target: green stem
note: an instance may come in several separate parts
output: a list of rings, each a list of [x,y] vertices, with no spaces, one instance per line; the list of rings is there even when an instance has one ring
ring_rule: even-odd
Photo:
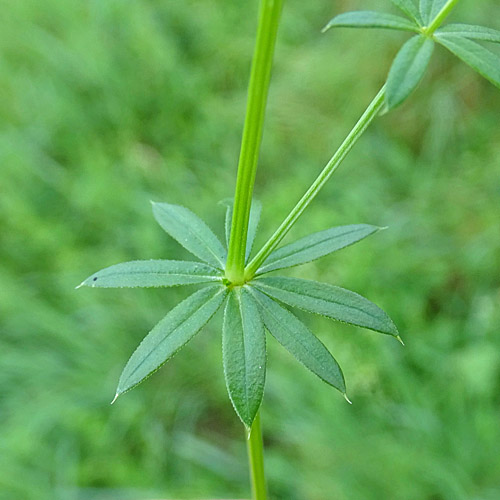
[[[264,470],[263,449],[263,442],[260,421],[260,410],[256,416],[247,439],[247,447],[250,466],[251,482],[252,486],[253,500],[266,500],[267,496],[266,483]]]
[[[254,183],[259,155],[274,52],[278,28],[283,4],[283,0],[261,0],[260,7],[259,22],[248,93],[247,107],[238,170],[226,270],[226,278],[233,283],[241,285],[244,281],[245,253],[249,218]]]
[[[283,222],[245,269],[245,276],[246,280],[250,280],[264,261],[277,246],[288,232],[339,166],[369,126],[379,113],[383,106],[385,101],[385,84],[340,147],[308,190],[295,206]]]
[[[447,17],[451,12],[454,7],[455,7],[459,0],[448,0],[448,1],[441,10],[436,16],[430,25],[425,30],[425,34],[429,36],[433,35],[435,31],[439,28]]]

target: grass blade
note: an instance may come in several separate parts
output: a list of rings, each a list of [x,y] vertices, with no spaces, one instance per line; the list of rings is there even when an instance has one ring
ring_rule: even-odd
[[[224,267],[227,255],[226,251],[216,236],[206,224],[197,216],[185,207],[164,203],[153,203],[153,213],[157,221],[166,232],[191,253],[209,264],[219,269],[223,269]]]
[[[436,35],[447,34],[475,40],[487,41],[489,42],[500,43],[500,31],[498,30],[486,27],[466,24],[449,24],[436,31]]]
[[[375,226],[363,224],[357,225],[349,225],[336,227],[309,235],[291,244],[285,246],[272,253],[257,272],[257,274],[261,274],[276,270],[295,266],[310,262],[353,244],[380,230],[380,228]]]
[[[220,274],[218,270],[208,265],[196,262],[165,260],[141,260],[117,264],[96,272],[79,285],[84,286],[107,288],[138,287],[166,287],[220,281]]]
[[[293,314],[263,293],[253,288],[252,292],[259,307],[260,313],[266,327],[273,336],[301,363],[308,369],[324,381],[339,390],[342,394],[346,393],[345,381],[340,367],[329,351],[317,337]]]
[[[440,34],[436,36],[436,40],[489,81],[500,89],[500,57],[473,41],[462,37],[449,34]]]
[[[341,14],[333,18],[325,27],[322,31],[324,32],[331,28],[339,27],[362,28],[380,28],[419,32],[419,26],[405,18],[396,15],[372,11],[355,11]]]
[[[157,370],[190,340],[194,337],[211,318],[220,307],[227,293],[226,288],[218,286],[209,286],[195,293],[179,304],[164,317],[142,341],[127,363],[121,375],[117,390],[117,396],[133,388]]]
[[[266,358],[265,331],[255,300],[246,288],[236,288],[231,291],[228,297],[224,316],[223,331],[223,359],[225,379],[229,395],[236,412],[242,421],[247,427],[251,427],[253,421],[261,404],[265,384]]]
[[[387,83],[387,99],[388,109],[393,109],[405,101],[417,86],[423,77],[427,68],[434,49],[434,42],[430,39],[419,35],[412,38],[405,43],[397,55],[390,70]]]
[[[377,306],[365,298],[351,291],[328,284],[295,278],[271,277],[273,278],[260,278],[252,282],[255,286],[268,295],[288,305],[302,309],[306,311],[326,316],[339,321],[373,330],[382,333],[398,337],[399,335],[397,328],[387,314]]]

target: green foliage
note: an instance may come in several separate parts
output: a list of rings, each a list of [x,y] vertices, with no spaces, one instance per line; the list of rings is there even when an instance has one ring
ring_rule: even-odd
[[[153,213],[160,226],[171,236],[190,252],[202,260],[215,267],[220,269],[224,269],[227,253],[218,239],[204,222],[198,217],[185,207],[164,203],[153,203]]]
[[[404,102],[415,89],[422,79],[429,64],[434,48],[434,41],[418,34],[405,43],[397,55],[390,70],[387,82],[387,101],[388,109],[392,109]]]
[[[260,201],[254,200],[252,203],[249,218],[248,230],[247,237],[245,257],[245,262],[248,260],[252,250],[260,220],[262,205]],[[226,243],[229,248],[230,233],[232,220],[234,199],[227,199],[222,202],[226,207],[225,227]]]
[[[259,312],[267,329],[296,359],[317,376],[344,394],[346,390],[344,378],[340,367],[328,350],[314,334],[295,316],[265,294],[253,288],[252,293],[259,306]]]
[[[86,286],[106,288],[127,287],[167,287],[208,282],[221,281],[220,274],[217,269],[205,264],[183,261],[151,260],[149,261],[132,261],[111,266],[92,275],[79,286]]]
[[[227,295],[224,317],[223,336],[223,360],[227,389],[236,412],[244,424],[250,429],[255,418],[263,397],[266,367],[266,347],[263,325],[303,364],[322,379],[345,394],[345,385],[342,373],[335,360],[322,344],[299,320],[268,297],[257,291],[250,293],[250,289],[255,287],[271,297],[293,306],[347,323],[395,336],[399,335],[395,326],[385,313],[372,303],[353,292],[321,283],[289,278],[260,278],[250,281],[243,287],[233,285],[221,271],[211,266],[195,262],[154,260],[128,262],[112,266],[90,276],[80,286],[111,288],[116,287],[168,287],[184,285],[210,283],[208,287],[197,292],[171,310],[145,338],[133,354],[124,369],[119,381],[116,397],[136,386],[157,370],[201,330],[217,311]],[[351,225],[337,227],[310,235],[282,248],[271,254],[260,270],[259,274],[307,263],[362,240],[381,229],[371,225]],[[200,258],[210,261],[224,253],[217,238],[204,222],[184,207],[156,202],[153,206],[154,216],[163,228],[182,245]],[[260,218],[261,204],[255,201],[251,213],[246,251],[251,248]],[[230,227],[231,204],[227,203],[225,228]],[[213,281],[219,281],[222,285],[214,286]]]
[[[399,334],[394,324],[386,314],[374,304],[354,292],[320,282],[294,278],[271,277],[267,278],[260,278],[255,281],[255,286],[272,297],[293,307],[299,308],[309,312],[326,316],[332,319],[373,330],[382,333],[398,337]]]
[[[131,389],[147,378],[173,356],[202,329],[222,304],[227,293],[225,287],[217,286],[211,286],[197,292],[179,304],[162,319],[158,324],[144,339],[130,358],[121,375],[116,393],[116,397]]]
[[[0,380],[2,428],[0,462],[0,496],[3,500],[183,498],[248,498],[241,426],[226,398],[221,368],[217,318],[184,351],[140,388],[109,407],[121,366],[152,322],[191,293],[192,289],[70,291],[92,269],[135,258],[190,258],[151,223],[146,199],[187,203],[215,229],[223,223],[212,202],[227,196],[240,132],[253,25],[249,3],[232,3],[219,10],[205,0],[197,2],[197,18],[179,2],[97,2],[20,0],[4,3],[0,34],[3,131],[0,136],[1,196]],[[269,480],[276,500],[324,500],[325,490],[344,500],[392,498],[395,490],[404,499],[495,500],[500,496],[498,401],[499,388],[498,227],[498,101],[495,88],[449,58],[433,68],[434,78],[415,95],[415,103],[377,122],[351,155],[335,183],[328,184],[288,240],[350,220],[389,224],[390,230],[358,247],[290,271],[292,275],[334,282],[355,289],[390,311],[411,345],[404,350],[358,329],[355,343],[348,327],[312,315],[303,319],[343,365],[355,405],[351,408],[292,360],[270,337],[264,418]],[[266,208],[261,230],[264,235],[318,165],[379,84],[381,67],[389,67],[400,36],[393,37],[375,59],[373,38],[352,39],[348,33],[319,41],[317,30],[332,6],[326,2],[297,2],[287,14],[280,41],[283,59],[273,81],[269,120],[256,192]],[[497,1],[461,1],[461,19],[494,25],[500,13]],[[214,54],[224,54],[227,66],[213,65]]]
[[[442,33],[444,34],[436,34],[436,38],[438,42],[449,50],[489,81],[500,89],[500,57],[473,41],[463,37],[452,34]]]
[[[266,374],[266,347],[264,327],[254,299],[246,288],[236,288],[229,293],[224,315],[223,334],[223,355],[224,373],[229,396],[238,415],[244,424],[250,429],[260,407],[264,391],[264,386]]]
[[[453,35],[469,39],[492,42],[496,43],[500,43],[500,31],[495,29],[480,26],[465,24],[448,24],[437,30],[436,35],[446,34]]]
[[[408,16],[412,19],[419,24],[423,21],[422,20],[419,10],[415,5],[414,0],[391,0],[391,2],[404,12]]]
[[[500,43],[500,32],[492,28],[463,24],[441,25],[458,0],[420,0],[418,10],[413,0],[390,0],[409,17],[409,21],[391,14],[367,11],[343,13],[333,18],[323,31],[333,27],[378,28],[388,28],[421,33],[406,42],[396,56],[388,74],[386,94],[387,110],[391,110],[403,103],[414,91],[422,79],[429,65],[433,52],[435,40],[445,47],[493,84],[500,88],[500,57],[472,41],[477,40]]]
[[[355,225],[341,226],[318,232],[305,237],[293,243],[286,245],[271,253],[265,261],[264,265],[257,270],[258,275],[277,270],[296,266],[311,262],[355,243],[380,230],[380,228],[374,226],[363,224]]]
[[[430,25],[442,9],[446,4],[448,0],[420,0],[420,5],[419,3],[421,17],[423,21],[426,26]]]
[[[402,17],[391,14],[369,11],[355,11],[338,15],[329,22],[323,30],[326,31],[331,28],[336,27],[367,28],[383,28],[407,31],[412,31],[419,32],[419,28],[417,24],[413,23]]]

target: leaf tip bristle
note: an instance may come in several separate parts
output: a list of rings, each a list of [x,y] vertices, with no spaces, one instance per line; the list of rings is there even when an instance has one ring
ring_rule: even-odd
[[[77,286],[76,285],[75,290],[80,288],[84,286],[85,285],[85,281],[87,280],[84,281]]]
[[[322,28],[321,33],[324,33],[329,30],[331,26],[330,27],[330,23],[327,24],[327,25]]]
[[[346,401],[351,405],[353,404],[351,400],[348,397],[346,393],[343,394],[343,395]]]
[[[116,393],[113,399],[110,404],[113,405],[116,401],[118,398],[120,394],[121,393],[117,392]]]
[[[404,347],[405,345],[405,344],[400,335],[397,335],[396,338]]]

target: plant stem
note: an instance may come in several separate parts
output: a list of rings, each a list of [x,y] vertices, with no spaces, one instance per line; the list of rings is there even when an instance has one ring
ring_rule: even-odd
[[[226,278],[233,283],[241,285],[244,281],[245,253],[249,218],[254,183],[259,155],[274,52],[278,28],[283,4],[283,0],[261,0],[260,5],[259,22],[248,93],[247,107],[238,169],[228,254],[226,266]]]
[[[266,483],[264,470],[263,451],[263,442],[260,421],[260,410],[256,416],[247,439],[247,445],[250,468],[251,481],[252,487],[253,500],[266,500],[267,496]]]
[[[311,186],[295,206],[283,222],[245,269],[245,276],[246,280],[250,280],[264,261],[277,246],[288,232],[339,166],[381,110],[385,101],[385,85],[384,85],[337,151]]]
[[[436,30],[440,27],[446,18],[451,12],[454,7],[455,7],[459,0],[448,0],[448,1],[441,10],[436,16],[430,25],[424,30],[425,34],[429,36],[433,35]]]

